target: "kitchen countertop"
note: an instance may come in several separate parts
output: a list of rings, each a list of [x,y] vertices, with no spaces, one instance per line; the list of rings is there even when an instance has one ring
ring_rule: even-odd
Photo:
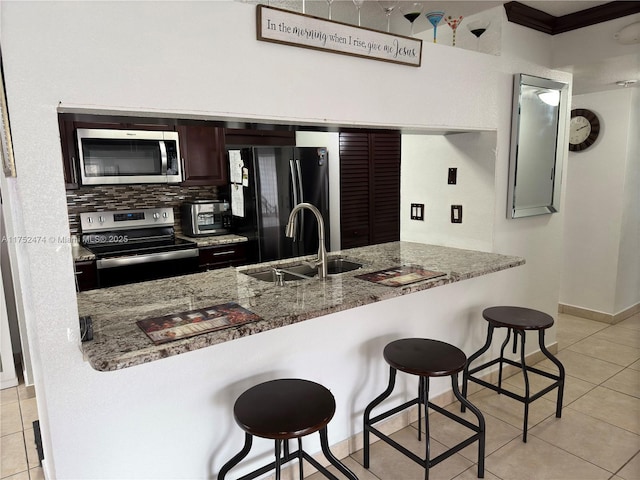
[[[248,242],[248,238],[243,236],[232,234],[205,236],[194,238],[179,234],[175,237],[195,242],[198,247],[205,247],[219,245]],[[72,254],[74,261],[91,261],[96,259],[95,254],[85,248],[74,238],[72,245]]]
[[[83,343],[82,348],[86,358],[94,369],[101,371],[111,371],[145,363],[333,313],[515,267],[526,263],[523,258],[492,253],[407,242],[393,242],[329,253],[330,257],[338,255],[364,264],[361,269],[329,277],[326,281],[315,279],[285,282],[284,287],[258,280],[242,273],[256,271],[276,262],[240,267],[232,267],[200,273],[79,293],[77,298],[80,315],[91,315],[93,322],[94,340]],[[139,320],[209,307],[232,301],[260,316],[261,320],[155,346],[135,322]],[[360,279],[355,276],[400,265],[419,265],[429,270],[444,272],[444,276],[399,287],[390,287]]]

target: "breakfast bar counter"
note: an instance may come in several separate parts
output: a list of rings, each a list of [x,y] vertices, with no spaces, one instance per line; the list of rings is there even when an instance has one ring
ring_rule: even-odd
[[[254,278],[247,274],[277,265],[283,268],[302,259],[297,259],[240,267],[232,267],[195,274],[78,293],[79,315],[92,317],[93,339],[82,344],[84,355],[94,369],[101,371],[113,371],[161,359],[345,310],[449,284],[515,267],[526,263],[523,258],[492,253],[407,242],[394,242],[329,253],[329,258],[338,257],[361,263],[362,267],[356,270],[329,276],[326,280],[313,279],[285,280],[283,285]],[[169,318],[176,315],[224,306],[230,303],[245,312],[248,320],[212,331],[162,343],[154,343],[136,322],[144,320]],[[399,276],[397,282],[385,280],[385,275],[400,275],[399,267],[405,266],[420,273]],[[424,270],[435,273],[434,278],[419,277]]]

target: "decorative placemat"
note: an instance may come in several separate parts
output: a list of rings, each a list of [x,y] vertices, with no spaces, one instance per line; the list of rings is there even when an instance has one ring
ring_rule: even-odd
[[[446,273],[428,270],[420,266],[412,265],[402,265],[374,272],[358,275],[354,278],[357,278],[387,286],[393,287],[397,287],[446,275]]]
[[[141,320],[136,323],[156,345],[193,336],[240,325],[262,319],[262,318],[234,302],[230,302],[197,310],[187,311],[175,314]]]

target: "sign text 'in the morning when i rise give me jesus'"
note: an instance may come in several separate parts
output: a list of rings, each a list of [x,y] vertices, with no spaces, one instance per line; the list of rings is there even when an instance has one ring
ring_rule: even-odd
[[[400,45],[397,39],[392,39],[392,43],[384,44],[363,40],[358,37],[350,35],[343,36],[338,33],[328,33],[320,30],[288,25],[283,21],[276,24],[267,19],[267,28],[270,30],[276,30],[282,33],[286,33],[310,40],[318,41],[322,46],[326,46],[327,41],[338,44],[353,46],[361,49],[369,54],[376,51],[391,54],[393,58],[404,57],[417,58],[417,53],[416,48],[403,46]]]

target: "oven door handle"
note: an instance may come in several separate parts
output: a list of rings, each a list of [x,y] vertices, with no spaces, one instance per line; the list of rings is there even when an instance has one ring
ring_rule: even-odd
[[[126,266],[159,261],[164,261],[188,258],[197,257],[198,255],[198,249],[187,249],[175,251],[156,253],[115,258],[98,259],[96,262],[97,269],[102,269]]]

